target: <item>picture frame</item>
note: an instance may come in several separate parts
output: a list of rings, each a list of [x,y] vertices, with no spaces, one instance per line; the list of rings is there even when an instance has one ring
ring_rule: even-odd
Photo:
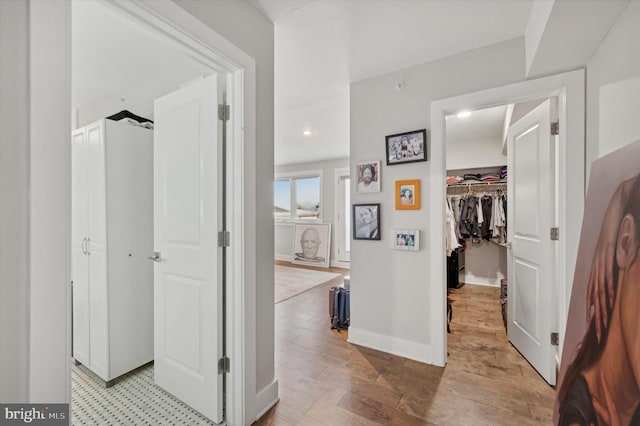
[[[395,182],[396,186],[396,191],[395,200],[396,210],[420,210],[420,179],[413,179],[411,180],[400,180]]]
[[[426,129],[417,130],[386,136],[386,155],[387,165],[393,165],[410,163],[423,161],[427,161],[427,142]]]
[[[301,223],[295,222],[294,226],[292,250],[292,263],[296,264],[329,268],[330,261],[331,224],[327,223]]]
[[[356,163],[356,192],[362,193],[373,192],[380,192],[381,172],[381,161],[367,161],[365,162]]]
[[[419,251],[420,237],[420,230],[414,229],[393,229],[393,239],[394,249],[398,250],[407,251]]]
[[[380,203],[373,204],[369,204],[354,204],[352,208],[353,240],[380,240]]]

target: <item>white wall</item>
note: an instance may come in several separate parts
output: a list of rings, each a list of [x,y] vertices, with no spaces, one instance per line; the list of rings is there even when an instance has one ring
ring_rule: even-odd
[[[212,71],[192,61],[185,60],[184,62],[174,63],[170,66],[165,67],[157,73],[127,87],[118,88],[112,94],[89,105],[74,105],[77,112],[77,127],[81,127],[125,109],[135,114],[149,119],[153,119],[154,100],[179,89],[181,84],[203,75],[210,75]],[[123,102],[120,98],[125,98]]]
[[[349,338],[351,342],[381,349],[425,362],[432,362],[432,341],[443,330],[432,330],[429,311],[431,286],[440,286],[444,283],[429,283],[430,255],[428,230],[430,213],[427,195],[431,185],[443,185],[440,181],[432,182],[430,161],[404,165],[382,166],[382,192],[377,194],[357,194],[352,191],[352,203],[381,202],[381,241],[353,241],[351,257],[351,323]],[[356,162],[385,158],[385,135],[423,128],[430,129],[430,101],[506,84],[524,79],[524,40],[519,38],[404,70],[351,84],[351,125],[350,150],[352,168]],[[396,211],[394,201],[394,180],[420,178],[422,187],[422,207],[416,211]],[[419,252],[405,252],[392,250],[391,229],[398,228],[421,228],[423,247]],[[405,89],[399,92],[393,90],[393,84],[398,81],[405,81]]]
[[[465,271],[464,282],[468,284],[473,284],[491,286],[496,287],[500,287],[500,280],[507,277],[507,249],[492,242],[483,240],[477,245],[472,244],[468,239],[465,254]]]
[[[6,403],[27,401],[28,361],[26,354],[28,350],[28,273],[27,252],[29,203],[27,194],[29,185],[28,120],[28,6],[26,2],[0,1],[0,94],[0,180],[0,368],[0,402]]]
[[[640,2],[631,1],[587,64],[587,129],[586,164],[588,177],[591,161],[640,138],[640,56],[640,6]]]
[[[336,239],[335,196],[336,185],[335,178],[335,168],[349,168],[349,159],[346,158],[331,160],[297,164],[282,166],[276,166],[275,171],[276,174],[282,174],[315,170],[322,170],[322,181],[321,185],[322,189],[321,200],[321,221],[324,223],[331,223],[332,227],[331,254],[331,264],[336,260]],[[276,259],[291,260],[293,240],[293,223],[275,223],[275,255]]]
[[[247,404],[251,404],[253,414],[257,415],[277,398],[277,382],[274,375],[274,262],[273,189],[274,163],[274,25],[246,1],[226,0],[213,2],[196,0],[174,0],[178,5],[255,59],[256,65],[256,141],[255,150],[245,150],[245,178],[251,181],[246,188],[245,207],[255,213],[255,222],[245,223],[246,246],[247,280],[256,280],[256,292],[252,299],[247,301],[246,310],[255,312],[256,353],[258,358],[253,361],[247,358],[246,362],[255,362],[256,374],[254,384],[251,377],[247,377],[248,388],[255,388],[255,397],[250,397],[251,389],[247,389]],[[250,175],[254,170],[255,176]]]
[[[446,154],[447,158],[447,170],[478,168],[484,167],[503,166],[507,164],[507,156],[502,154],[502,141],[501,137],[497,136],[493,138],[486,138],[467,140],[451,140],[447,139],[447,150]]]

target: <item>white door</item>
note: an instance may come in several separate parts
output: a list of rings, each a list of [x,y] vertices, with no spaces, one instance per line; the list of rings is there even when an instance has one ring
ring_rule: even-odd
[[[351,221],[350,212],[351,205],[350,202],[350,194],[351,182],[349,169],[340,169],[336,171],[336,223],[336,256],[338,261],[343,262],[350,262]]]
[[[222,375],[218,374],[218,359],[222,357],[220,256],[221,252],[217,245],[219,212],[222,207],[219,203],[217,89],[217,79],[215,75],[190,85],[155,101],[154,164],[154,246],[159,258],[155,263],[154,278],[154,331],[155,383],[213,421],[222,422]]]
[[[73,294],[72,302],[73,322],[73,357],[78,361],[86,365],[90,365],[90,347],[89,342],[90,336],[89,309],[89,269],[87,245],[88,226],[87,153],[87,143],[84,129],[73,131],[71,140],[72,160],[72,181],[71,214],[72,218],[71,243]]]
[[[553,292],[556,287],[554,278],[555,242],[550,240],[550,228],[555,226],[555,184],[554,149],[555,137],[550,134],[551,101],[547,100],[512,126],[508,132],[508,189],[507,222],[508,238],[511,248],[508,255],[508,336],[514,346],[542,376],[550,385],[556,384],[554,355],[555,350],[550,341],[554,303]]]

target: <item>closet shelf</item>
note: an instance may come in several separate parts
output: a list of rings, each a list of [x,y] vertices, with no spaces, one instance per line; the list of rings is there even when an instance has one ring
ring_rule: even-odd
[[[464,187],[485,186],[490,186],[501,185],[506,186],[508,181],[504,180],[500,181],[478,182],[463,182],[447,184],[447,187]]]

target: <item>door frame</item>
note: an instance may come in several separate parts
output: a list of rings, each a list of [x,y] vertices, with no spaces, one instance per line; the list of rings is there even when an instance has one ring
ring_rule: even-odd
[[[71,317],[70,258],[71,248],[69,234],[71,220],[70,193],[71,78],[71,2],[29,2],[30,29],[31,86],[29,127],[31,140],[30,164],[31,212],[47,212],[30,216],[31,227],[29,264],[31,283],[29,362],[33,367],[29,374],[28,399],[32,401],[71,402]],[[256,323],[254,310],[246,310],[246,300],[255,300],[256,284],[255,271],[246,268],[256,263],[251,253],[245,251],[245,230],[257,219],[250,196],[254,191],[254,161],[250,155],[256,147],[256,64],[254,59],[173,2],[119,1],[108,2],[101,0],[103,4],[136,21],[142,28],[176,46],[193,58],[219,71],[227,80],[227,96],[231,106],[231,118],[227,125],[227,161],[230,166],[227,181],[227,228],[231,233],[231,245],[227,253],[227,277],[226,318],[227,356],[233,360],[227,382],[226,420],[230,424],[243,424],[253,420],[256,370]],[[65,389],[66,400],[60,400],[61,386]]]
[[[556,363],[561,358],[571,287],[573,280],[574,268],[566,265],[575,265],[584,203],[585,181],[585,69],[578,69],[573,71],[434,101],[431,104],[431,184],[428,199],[432,218],[428,229],[431,236],[428,245],[431,255],[430,277],[431,320],[433,335],[432,344],[433,364],[445,367],[447,359],[446,304],[447,290],[445,264],[445,222],[446,136],[446,116],[465,110],[473,110],[558,96],[558,113],[560,122],[558,170],[558,204],[560,236],[558,243],[558,263],[555,273],[558,284],[557,305],[552,323],[557,324],[560,340],[556,355]]]

